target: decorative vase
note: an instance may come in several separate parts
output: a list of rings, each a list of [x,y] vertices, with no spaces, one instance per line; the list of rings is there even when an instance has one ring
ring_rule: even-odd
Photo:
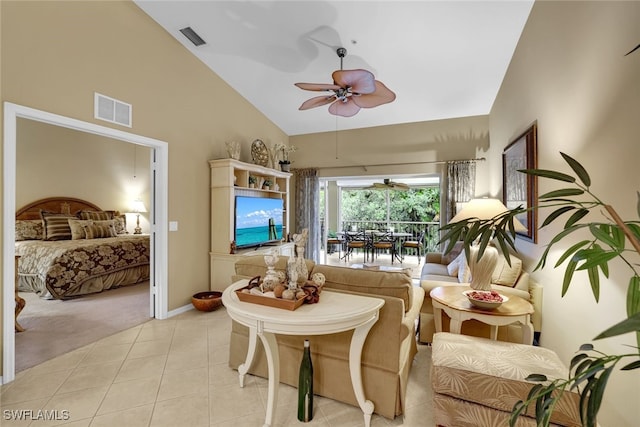
[[[297,283],[300,285],[304,285],[306,283],[308,276],[308,269],[304,257],[304,253],[305,249],[304,246],[297,246],[296,249],[297,256],[296,259]]]
[[[239,160],[240,156],[240,151],[241,147],[239,142],[235,141],[228,141],[224,144],[226,145],[226,149],[228,154],[231,159]]]
[[[296,263],[296,258],[297,257],[293,256],[288,259],[287,263],[288,285],[289,290],[297,290],[297,283],[298,275]]]
[[[263,286],[263,291],[272,291],[279,282],[280,284],[280,278],[277,271],[275,270],[275,266],[278,261],[278,253],[274,250],[264,255],[264,262],[267,266],[267,271],[262,282]]]
[[[479,249],[479,245],[471,245],[469,254],[470,258],[468,261],[471,274],[471,280],[470,287],[475,290],[486,291],[490,291],[492,276],[498,260],[498,253],[497,249],[491,246],[486,247],[481,259],[477,260]]]

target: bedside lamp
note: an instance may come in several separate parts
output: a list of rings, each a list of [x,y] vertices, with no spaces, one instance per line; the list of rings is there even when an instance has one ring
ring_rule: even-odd
[[[468,261],[471,272],[471,281],[470,285],[472,289],[486,291],[491,290],[491,279],[498,260],[498,252],[496,248],[490,245],[487,246],[480,261],[477,258],[479,248],[478,244],[474,242],[470,248],[470,258]],[[502,202],[496,199],[484,198],[477,198],[468,202],[464,208],[451,219],[450,223],[476,218],[483,220],[488,220],[509,210]],[[526,227],[514,217],[514,227],[516,231],[526,231]]]
[[[146,213],[147,211],[145,206],[142,200],[141,199],[137,199],[132,202],[130,213],[135,213],[136,215],[136,227],[133,234],[141,234],[141,228],[139,222],[140,213]]]

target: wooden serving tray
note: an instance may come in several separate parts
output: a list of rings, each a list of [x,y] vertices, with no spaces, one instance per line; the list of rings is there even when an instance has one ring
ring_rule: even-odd
[[[292,311],[295,310],[302,305],[305,299],[304,297],[297,300],[284,300],[286,299],[268,297],[246,293],[242,292],[242,290],[247,288],[243,288],[235,291],[240,301],[268,306],[276,308],[284,309]]]

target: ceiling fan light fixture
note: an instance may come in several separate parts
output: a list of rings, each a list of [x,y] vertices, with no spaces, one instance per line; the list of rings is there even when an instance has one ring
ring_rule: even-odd
[[[329,104],[329,112],[334,115],[346,117],[351,117],[358,113],[361,108],[371,108],[395,101],[396,95],[381,82],[377,80],[371,72],[362,69],[348,70],[342,70],[342,61],[346,53],[346,49],[341,47],[336,52],[340,60],[340,69],[332,72],[333,84],[297,83],[294,85],[304,90],[319,91],[331,91],[333,95],[312,98],[306,101],[298,109],[305,110]]]

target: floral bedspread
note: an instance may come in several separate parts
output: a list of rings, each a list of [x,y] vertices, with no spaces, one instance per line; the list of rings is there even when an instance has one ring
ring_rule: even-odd
[[[83,283],[91,279],[108,274],[140,266],[148,266],[150,262],[150,245],[149,236],[126,235],[112,238],[53,241],[30,240],[16,242],[16,255],[21,256],[18,271],[20,275],[30,279],[32,283],[37,283],[45,287],[54,298],[64,299],[70,295],[76,296]],[[31,289],[36,292],[45,292],[45,289]]]

